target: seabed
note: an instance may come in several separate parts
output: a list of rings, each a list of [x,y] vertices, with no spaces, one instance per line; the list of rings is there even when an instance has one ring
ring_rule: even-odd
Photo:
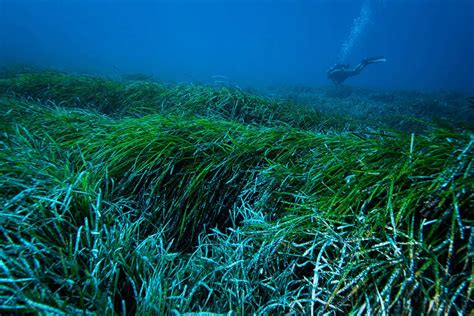
[[[467,314],[472,312],[473,234],[473,130],[474,114],[466,96],[453,92],[379,91],[354,88],[341,92],[333,88],[287,87],[253,93],[236,87],[162,83],[142,76],[119,80],[51,71],[3,72],[0,81],[0,289],[0,313],[48,314],[149,315],[196,313],[203,315],[294,314]]]

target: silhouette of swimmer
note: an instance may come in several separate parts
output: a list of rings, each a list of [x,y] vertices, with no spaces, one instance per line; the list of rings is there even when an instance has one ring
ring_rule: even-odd
[[[328,79],[332,80],[336,85],[341,85],[347,78],[358,75],[367,65],[375,63],[385,62],[387,60],[383,57],[376,57],[374,58],[366,58],[361,61],[355,68],[351,69],[349,64],[336,64],[327,71]]]

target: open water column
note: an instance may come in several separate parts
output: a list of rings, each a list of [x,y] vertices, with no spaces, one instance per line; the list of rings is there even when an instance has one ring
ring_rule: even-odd
[[[363,4],[360,11],[359,15],[354,21],[350,32],[348,37],[342,44],[340,52],[338,58],[338,63],[344,63],[347,57],[356,43],[367,27],[370,21],[371,16],[372,12],[372,7],[371,0],[366,0]]]

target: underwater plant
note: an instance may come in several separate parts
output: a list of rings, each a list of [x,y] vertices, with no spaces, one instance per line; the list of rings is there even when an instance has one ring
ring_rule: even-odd
[[[0,313],[180,315],[189,312],[232,314],[313,314],[330,313],[355,314],[467,314],[472,307],[472,247],[474,242],[472,208],[474,181],[472,170],[474,148],[472,130],[433,123],[421,134],[389,129],[384,125],[363,125],[367,122],[322,111],[299,103],[271,99],[234,89],[189,85],[170,85],[156,82],[116,81],[64,73],[36,72],[0,79],[0,204]]]

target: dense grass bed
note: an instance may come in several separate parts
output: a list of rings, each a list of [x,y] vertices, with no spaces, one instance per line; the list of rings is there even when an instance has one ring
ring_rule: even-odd
[[[53,72],[20,73],[0,80],[0,247],[0,313],[180,315],[191,311],[238,315],[257,314],[447,314],[472,312],[473,181],[472,167],[474,146],[472,131],[447,124],[425,126],[423,134],[390,129],[391,124],[374,126],[364,121],[318,110],[305,105],[257,96],[235,88],[215,88],[191,85],[170,85],[149,81],[117,81]]]

